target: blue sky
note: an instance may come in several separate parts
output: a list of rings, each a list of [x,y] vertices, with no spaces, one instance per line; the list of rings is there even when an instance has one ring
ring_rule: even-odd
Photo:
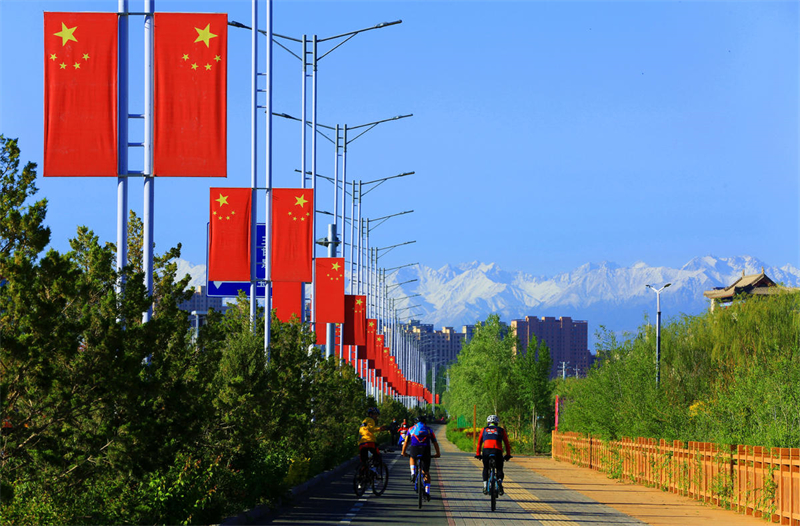
[[[387,246],[416,239],[416,243],[384,253],[380,265],[388,268],[416,261],[432,267],[478,260],[537,275],[552,275],[591,262],[680,266],[696,255],[752,255],[772,265],[800,264],[800,191],[798,183],[798,51],[800,47],[798,2],[615,2],[275,1],[274,32],[298,38],[315,34],[322,38],[402,18],[402,24],[360,34],[320,61],[318,122],[355,125],[413,112],[413,118],[382,124],[348,146],[348,177],[366,181],[411,171],[417,174],[385,183],[364,197],[364,216],[377,217],[412,209],[416,212],[391,219],[371,232],[372,246]],[[184,258],[198,265],[205,262],[209,186],[249,186],[250,33],[229,27],[228,179],[157,179],[155,246],[159,253],[180,242]],[[19,138],[24,158],[41,164],[43,108],[43,11],[117,11],[116,0],[89,2],[0,0],[0,133]],[[64,252],[78,225],[88,225],[106,242],[116,240],[116,179],[39,178],[40,196],[48,198],[53,247]],[[275,118],[274,185],[286,187],[299,185],[300,123]],[[273,111],[300,116],[300,61],[276,46]],[[156,11],[228,12],[229,19],[250,25],[250,1],[156,1]],[[142,18],[131,21],[131,113],[141,113]],[[318,173],[332,176],[334,161],[333,145],[321,138],[318,143]],[[129,206],[141,215],[143,204],[141,179],[132,179]],[[318,208],[332,210],[332,185],[319,181]],[[141,169],[140,152],[131,150],[131,169]],[[323,237],[328,216],[318,216],[317,237]],[[131,141],[141,140],[141,129],[131,125]],[[131,11],[141,11],[142,1],[132,0]],[[297,54],[299,45],[285,43]]]

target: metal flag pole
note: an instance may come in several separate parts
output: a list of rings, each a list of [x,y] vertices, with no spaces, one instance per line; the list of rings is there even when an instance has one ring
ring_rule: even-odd
[[[265,74],[266,78],[265,88],[266,94],[266,129],[265,133],[266,145],[266,219],[264,257],[266,286],[264,303],[265,313],[265,336],[264,343],[267,363],[269,367],[270,359],[271,315],[271,277],[272,223],[272,86],[273,75],[272,66],[273,15],[272,0],[266,0],[266,29],[267,33]],[[253,0],[255,4],[259,0]]]
[[[304,34],[302,38],[301,65],[302,63],[301,108],[301,188],[306,189],[306,140],[307,98],[307,64],[306,60],[307,52],[307,36]],[[305,308],[306,286],[303,282],[301,285],[301,298],[302,303],[301,314],[301,322],[307,321],[305,314]],[[313,280],[313,258],[314,260],[313,234],[312,236],[312,282]],[[312,224],[315,217],[315,212],[313,209]],[[311,314],[313,317],[313,305]],[[316,208],[316,202],[313,207]]]
[[[142,250],[146,289],[151,299],[146,312],[143,315],[143,323],[149,322],[152,317],[153,309],[152,301],[153,289],[153,278],[154,200],[153,147],[153,81],[154,23],[153,16],[155,5],[155,0],[144,0],[145,21],[144,26],[144,166],[143,172],[144,184],[143,240]]]
[[[128,197],[128,132],[129,56],[128,39],[129,31],[128,0],[118,0],[118,57],[118,141],[117,145],[118,155],[117,204],[117,271],[121,272],[127,264],[127,231]],[[117,294],[121,296],[124,285],[121,275],[117,282]]]
[[[251,163],[251,215],[250,219],[251,241],[250,251],[251,255],[250,276],[250,315],[251,331],[255,334],[257,325],[256,321],[257,307],[257,231],[257,193],[258,181],[257,168],[258,164],[257,131],[257,123],[258,105],[257,96],[258,92],[257,83],[258,75],[257,71],[258,55],[258,0],[252,0],[251,5],[252,30],[251,35],[251,114],[250,118],[251,130],[251,141],[250,145],[251,151],[250,159]],[[269,318],[265,318],[265,323],[269,323]],[[265,309],[265,316],[270,312]],[[268,119],[271,114],[267,113]]]

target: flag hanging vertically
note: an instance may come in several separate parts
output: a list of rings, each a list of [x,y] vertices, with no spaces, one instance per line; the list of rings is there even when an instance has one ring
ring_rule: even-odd
[[[320,323],[341,323],[345,321],[344,295],[344,258],[315,258],[316,269],[315,284],[315,322]]]
[[[171,13],[156,13],[154,27],[154,62],[153,171],[156,176],[184,176],[227,177],[227,14]]]
[[[272,282],[272,309],[276,311],[276,315],[279,320],[285,323],[289,323],[294,315],[297,321],[302,321],[302,309],[303,305],[302,290],[302,283],[298,282]]]
[[[274,188],[272,192],[272,248],[270,277],[273,282],[279,281],[312,282],[312,260],[314,211],[313,192],[307,189]]]
[[[44,17],[44,135],[43,176],[117,176],[118,169],[117,162],[117,13],[79,13],[45,12]]]
[[[249,188],[210,188],[210,220],[208,268],[208,281],[250,281],[251,249],[251,207],[253,190]]]
[[[362,295],[345,295],[345,316],[343,341],[344,345],[366,345],[366,296]]]

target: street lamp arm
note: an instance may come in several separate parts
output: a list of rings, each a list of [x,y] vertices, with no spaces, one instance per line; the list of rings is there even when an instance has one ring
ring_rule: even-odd
[[[368,126],[372,126],[386,122],[397,120],[413,116],[413,114],[407,114],[405,115],[399,115],[385,119],[380,120],[362,124],[355,126],[348,126],[348,130],[353,130]]]
[[[339,38],[343,38],[349,36],[353,36],[360,33],[372,30],[399,24],[402,23],[402,20],[398,20],[391,22],[384,22],[371,27],[348,32],[341,34],[329,37],[318,39],[318,42],[322,42]]]
[[[392,179],[406,176],[416,174],[412,170],[411,172],[407,172],[396,175],[374,180],[360,183],[363,185],[366,185],[378,183],[378,185],[384,182]],[[366,195],[375,188],[378,188],[376,186],[363,193],[362,195]]]
[[[379,252],[385,250],[389,250],[397,247],[409,244],[414,243],[417,241],[415,240],[413,241],[409,241],[402,243],[397,244],[381,248],[377,248],[375,249]]]
[[[370,222],[379,221],[381,221],[380,222],[368,228],[368,232],[370,232],[379,226],[384,222],[390,218],[397,216],[406,214],[414,212],[411,210],[394,214],[380,218],[374,219],[375,220],[370,220]]]
[[[387,291],[399,286],[409,283],[418,281],[418,279],[411,279],[413,280],[404,281],[406,282],[397,283],[387,287]]]
[[[394,271],[407,267],[416,265],[420,264],[417,262],[416,263],[412,263],[403,265],[396,267],[385,269],[383,270],[390,271]]]

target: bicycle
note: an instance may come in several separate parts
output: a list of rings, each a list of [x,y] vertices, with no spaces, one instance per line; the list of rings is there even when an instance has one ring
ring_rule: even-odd
[[[416,470],[415,489],[418,494],[418,506],[421,510],[424,496],[425,493],[424,488],[424,473],[422,469],[423,462],[422,461],[423,455],[420,453],[416,455]]]
[[[491,500],[491,510],[496,511],[496,502],[499,491],[499,485],[496,473],[496,454],[493,453],[489,455],[489,469],[487,485]],[[510,454],[506,459],[507,460],[511,458]]]
[[[360,462],[354,474],[353,483],[353,488],[356,496],[360,498],[365,492],[367,487],[371,487],[374,495],[379,496],[383,494],[388,484],[389,473],[387,467],[382,460],[378,461],[369,451],[367,462]]]

